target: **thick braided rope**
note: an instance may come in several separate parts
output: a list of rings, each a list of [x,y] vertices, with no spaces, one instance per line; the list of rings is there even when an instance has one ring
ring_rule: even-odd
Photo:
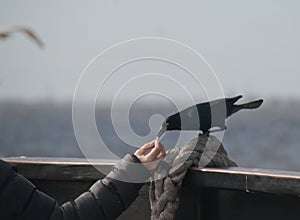
[[[206,167],[219,167],[238,166],[234,162],[230,160],[221,142],[214,136],[199,135],[197,138],[192,139],[189,143],[182,147],[175,148],[168,151],[166,156],[160,163],[155,172],[153,177],[155,181],[151,181],[149,195],[151,210],[151,220],[165,220],[174,219],[179,203],[179,191],[187,171],[191,166]]]

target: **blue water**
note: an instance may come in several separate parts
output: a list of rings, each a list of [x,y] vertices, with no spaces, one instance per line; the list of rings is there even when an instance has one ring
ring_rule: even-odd
[[[227,120],[227,130],[222,140],[228,152],[229,156],[241,166],[250,167],[271,168],[300,171],[300,110],[300,104],[293,102],[286,102],[282,103],[280,101],[263,105],[259,110],[238,112]],[[70,103],[41,102],[33,103],[11,102],[2,102],[0,106],[0,156],[69,157],[84,157],[75,137],[72,124],[72,107]],[[136,148],[129,145],[138,145],[155,137],[155,135],[147,138],[131,139],[129,144],[119,138],[114,131],[111,122],[109,108],[103,107],[96,110],[96,116],[97,126],[102,137],[105,143],[114,154],[120,157],[127,153],[133,152]],[[130,137],[130,133],[124,124],[129,117],[133,131],[138,135],[143,136],[149,134],[150,130],[148,124],[150,116],[156,114],[168,115],[170,111],[175,111],[167,106],[160,106],[159,112],[155,107],[141,106],[132,110],[131,114],[127,117],[128,114],[120,107],[118,116],[120,117],[118,121],[122,135]],[[108,158],[107,149],[99,145],[97,140],[89,139],[87,134],[87,138],[98,152],[85,152],[88,157],[103,158]],[[173,147],[179,134],[178,132],[169,132],[161,139],[167,148]],[[198,134],[195,132],[183,132],[184,136],[183,142],[187,141]],[[154,123],[160,123],[158,119]]]

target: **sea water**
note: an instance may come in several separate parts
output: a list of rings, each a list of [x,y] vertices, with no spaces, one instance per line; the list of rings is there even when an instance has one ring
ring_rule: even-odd
[[[130,113],[121,106],[117,109],[117,116],[112,120],[111,109],[107,106],[97,109],[94,116],[99,135],[98,139],[92,136],[90,138],[88,127],[78,143],[73,129],[72,116],[72,103],[44,102],[27,103],[21,102],[2,102],[0,106],[0,156],[5,157],[15,156],[40,157],[77,157],[110,158],[113,154],[119,159],[127,153],[131,153],[143,143],[155,138],[155,134],[148,136],[151,131],[150,115],[161,114],[165,117],[169,114],[170,109],[160,106],[150,105],[137,108]],[[284,103],[279,101],[263,106],[256,110],[244,110],[228,118],[226,122],[227,128],[224,134],[216,134],[222,141],[231,159],[237,162],[239,166],[261,168],[269,168],[300,171],[300,104],[296,102]],[[198,134],[198,132],[168,132],[160,139],[167,149],[182,145]],[[161,123],[162,117],[155,121],[157,127]],[[180,133],[183,138],[180,143],[176,142]],[[85,150],[85,143],[94,147]]]

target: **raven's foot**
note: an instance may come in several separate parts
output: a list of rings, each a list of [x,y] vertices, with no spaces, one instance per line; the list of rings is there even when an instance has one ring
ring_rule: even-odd
[[[210,131],[202,131],[202,133],[199,133],[198,137],[199,136],[204,136],[202,135],[209,137],[210,133]]]
[[[224,125],[223,127],[219,127],[218,129],[211,130],[208,132],[216,132],[223,131],[227,129],[228,128]]]

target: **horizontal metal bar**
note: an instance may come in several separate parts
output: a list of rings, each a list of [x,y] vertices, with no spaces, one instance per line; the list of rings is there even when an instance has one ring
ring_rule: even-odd
[[[300,196],[300,172],[247,168],[240,167],[222,168],[198,168],[194,167],[189,170],[184,182],[185,186],[197,189],[205,187],[235,190],[250,192],[259,192],[297,196]],[[99,179],[106,175],[102,173],[108,173],[116,162],[112,160],[91,160],[90,162],[85,159],[75,158],[1,158],[6,161],[15,164],[21,174],[30,179],[43,180],[82,181],[91,181]]]

